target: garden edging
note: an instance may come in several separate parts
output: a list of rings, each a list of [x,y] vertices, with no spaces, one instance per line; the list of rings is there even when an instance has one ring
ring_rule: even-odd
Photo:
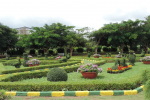
[[[109,96],[124,95],[135,95],[139,93],[140,93],[140,92],[145,90],[144,85],[141,86],[133,90],[109,90],[93,91],[46,91],[36,92],[38,91],[27,92],[13,91],[9,91],[5,92],[5,95],[9,95],[9,94],[13,96],[50,96],[54,97],[67,96],[87,96],[96,95],[105,96]]]

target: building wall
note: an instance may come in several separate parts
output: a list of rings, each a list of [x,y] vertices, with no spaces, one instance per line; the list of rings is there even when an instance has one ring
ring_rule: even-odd
[[[23,26],[25,27],[15,28],[18,30],[18,34],[31,34],[30,30],[32,30],[32,28],[27,27]]]

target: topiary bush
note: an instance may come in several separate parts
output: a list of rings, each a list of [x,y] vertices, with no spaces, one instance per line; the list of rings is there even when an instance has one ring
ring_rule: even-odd
[[[113,70],[119,69],[118,68],[118,64],[120,67],[120,60],[118,59],[115,60],[115,65],[110,68]]]
[[[28,67],[29,65],[25,63],[29,60],[27,56],[29,55],[27,53],[23,53],[24,61],[23,60],[23,65],[24,67]]]
[[[47,74],[47,81],[53,81],[51,82],[62,81],[67,81],[68,77],[67,73],[64,69],[60,68],[54,68],[50,70]]]

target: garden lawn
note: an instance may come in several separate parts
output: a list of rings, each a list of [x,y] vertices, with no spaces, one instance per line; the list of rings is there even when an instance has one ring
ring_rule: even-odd
[[[74,72],[70,73],[68,73],[68,78],[67,82],[78,82],[76,81],[81,82],[86,81],[86,82],[90,81],[89,82],[93,80],[98,80],[109,83],[112,82],[130,81],[137,78],[141,77],[142,72],[147,69],[150,69],[150,66],[146,64],[144,64],[141,62],[136,62],[134,67],[133,65],[132,68],[133,69],[130,69],[122,73],[116,74],[107,73],[107,70],[108,66],[109,68],[113,66],[115,64],[113,63],[107,63],[103,65],[101,65],[101,66],[103,70],[103,72],[102,73],[98,73],[100,74],[94,79],[85,79],[81,74],[81,73]],[[47,78],[45,77],[41,77],[43,78],[39,78],[29,79],[23,80],[20,82],[38,82],[36,83],[46,82],[47,80]],[[84,64],[86,63],[90,63],[92,62],[86,61],[85,60]]]

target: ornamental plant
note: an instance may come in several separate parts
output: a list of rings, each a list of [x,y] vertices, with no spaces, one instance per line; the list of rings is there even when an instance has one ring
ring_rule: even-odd
[[[59,56],[55,58],[57,60],[62,58],[63,57]]]
[[[77,73],[80,72],[96,72],[96,74],[98,74],[102,72],[104,70],[102,68],[97,65],[95,65],[91,63],[87,63],[86,65],[79,65],[81,66],[77,69]]]
[[[98,54],[94,54],[93,56],[99,56],[100,57],[102,55]]]
[[[147,57],[143,57],[142,59],[139,60],[142,61],[150,61],[150,56],[145,56]]]
[[[34,59],[27,61],[26,64],[31,65],[40,64],[41,61],[40,61],[36,59]]]
[[[120,73],[127,70],[132,68],[132,65],[124,66],[126,67],[120,66],[118,64],[118,69],[113,70],[112,68],[107,68],[107,73]]]

